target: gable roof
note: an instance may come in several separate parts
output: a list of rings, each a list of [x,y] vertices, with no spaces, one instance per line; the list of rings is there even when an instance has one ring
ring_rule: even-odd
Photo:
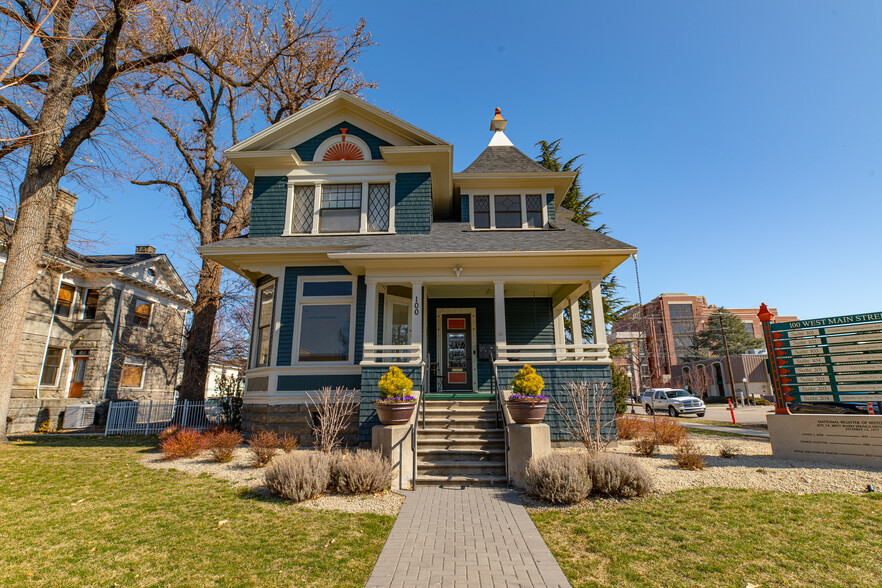
[[[488,146],[473,162],[460,173],[465,174],[510,173],[554,173],[533,160],[514,146]]]

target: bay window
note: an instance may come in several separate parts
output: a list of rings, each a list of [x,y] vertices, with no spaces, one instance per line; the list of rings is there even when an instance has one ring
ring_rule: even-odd
[[[274,303],[275,285],[275,281],[260,288],[257,295],[254,346],[256,350],[254,361],[255,367],[265,367],[269,365],[270,359]]]
[[[335,279],[325,277],[318,279],[300,279],[297,298],[297,312],[298,338],[296,348],[296,361],[301,364],[316,363],[351,363],[353,359],[353,349],[355,318],[355,291],[354,282],[351,278]]]
[[[314,182],[310,183],[289,183],[288,210],[285,235],[313,234],[394,232],[394,204],[392,196],[394,192],[394,183],[390,180],[382,182],[370,182],[366,181],[339,183]]]

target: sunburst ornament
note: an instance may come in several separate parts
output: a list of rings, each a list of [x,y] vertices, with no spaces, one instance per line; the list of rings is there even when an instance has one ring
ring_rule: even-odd
[[[346,138],[347,128],[341,128],[341,141],[328,148],[323,157],[323,161],[329,161],[364,160],[364,155],[361,149],[351,142],[346,142]]]

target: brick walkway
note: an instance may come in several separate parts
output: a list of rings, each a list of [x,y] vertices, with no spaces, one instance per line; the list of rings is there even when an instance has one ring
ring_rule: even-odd
[[[426,486],[406,495],[406,499],[366,587],[371,588],[387,588],[421,586],[467,587],[471,588],[508,586],[565,587],[571,586],[514,491],[502,488],[449,486],[445,487]]]

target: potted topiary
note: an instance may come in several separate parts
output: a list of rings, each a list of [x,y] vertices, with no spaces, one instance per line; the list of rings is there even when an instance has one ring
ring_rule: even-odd
[[[507,400],[507,406],[514,422],[518,424],[532,424],[541,423],[547,410],[549,397],[541,394],[544,384],[543,380],[532,366],[525,364],[523,368],[519,370],[511,382],[512,393]]]
[[[387,372],[380,380],[378,386],[382,397],[374,403],[380,422],[385,425],[391,425],[408,424],[416,404],[416,400],[410,393],[414,382],[405,376],[401,369],[396,366],[391,366]]]

